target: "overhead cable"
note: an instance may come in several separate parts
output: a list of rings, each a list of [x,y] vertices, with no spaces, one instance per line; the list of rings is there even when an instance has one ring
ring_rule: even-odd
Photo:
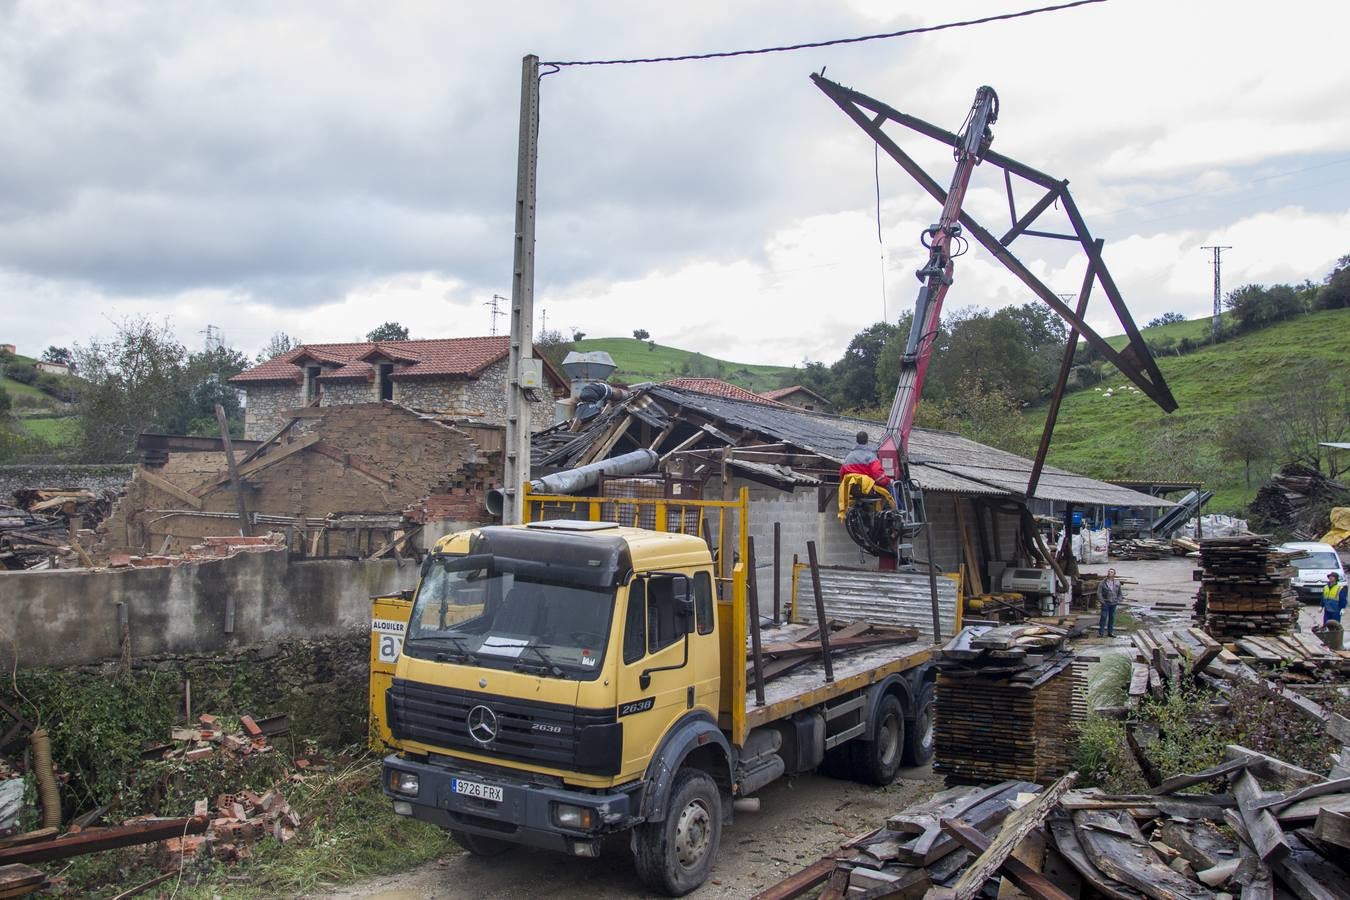
[[[894,38],[1009,20],[1045,13],[1059,11],[1102,2],[1107,0],[1074,0],[1072,2],[973,19],[919,27],[886,33],[763,48],[661,57],[597,60],[549,61],[540,64],[559,67],[624,65],[718,59],[811,49]]]

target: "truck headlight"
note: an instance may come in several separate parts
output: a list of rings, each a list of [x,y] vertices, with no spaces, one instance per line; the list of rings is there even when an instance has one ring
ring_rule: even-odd
[[[389,773],[389,787],[392,792],[417,797],[419,789],[419,779],[417,773],[405,772],[391,769]]]
[[[578,830],[586,830],[592,828],[596,823],[597,817],[594,809],[562,803],[554,803],[553,814],[554,821],[558,826]]]

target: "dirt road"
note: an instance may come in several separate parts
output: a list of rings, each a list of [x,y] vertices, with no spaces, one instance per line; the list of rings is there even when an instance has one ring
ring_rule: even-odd
[[[738,813],[734,824],[723,832],[720,853],[709,883],[689,896],[696,898],[746,898],[836,848],[844,839],[882,825],[887,816],[941,788],[929,769],[904,770],[894,784],[881,790],[813,774],[779,781],[758,793],[763,805],[758,813]],[[373,880],[324,896],[352,900],[416,900],[423,898],[585,898],[591,900],[648,896],[636,878],[625,839],[607,844],[600,859],[584,860],[523,848],[497,859],[481,860],[464,854],[442,859],[406,873]]]

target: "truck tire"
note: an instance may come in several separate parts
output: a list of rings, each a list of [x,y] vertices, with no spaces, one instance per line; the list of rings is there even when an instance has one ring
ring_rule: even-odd
[[[677,774],[672,786],[667,818],[663,821],[637,825],[634,836],[635,867],[640,880],[651,889],[673,897],[683,896],[703,884],[711,870],[718,852],[722,815],[722,797],[716,784],[707,773],[696,769],[686,769]]]
[[[915,709],[911,724],[906,730],[904,760],[905,765],[913,767],[926,765],[932,758],[934,753],[934,732],[933,703],[935,695],[935,685],[931,682],[924,682],[915,701]]]
[[[472,855],[484,858],[490,858],[502,855],[513,847],[512,843],[504,840],[472,834],[465,832],[452,830],[450,834],[455,841]]]
[[[851,754],[851,771],[853,779],[862,783],[878,786],[889,785],[894,779],[901,765],[905,742],[905,725],[902,706],[898,698],[892,694],[888,694],[880,700],[874,712],[873,740],[867,741],[855,739],[847,744]]]

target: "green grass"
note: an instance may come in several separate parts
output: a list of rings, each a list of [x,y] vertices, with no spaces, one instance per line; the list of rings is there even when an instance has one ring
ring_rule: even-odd
[[[67,446],[76,442],[80,433],[79,418],[71,416],[59,417],[45,416],[41,417],[22,417],[18,419],[20,425],[24,430],[53,447]]]
[[[1207,508],[1210,512],[1234,511],[1249,502],[1266,471],[1253,469],[1253,487],[1246,487],[1242,465],[1221,462],[1213,436],[1215,428],[1250,404],[1269,397],[1274,403],[1291,366],[1312,362],[1343,372],[1350,349],[1350,309],[1311,313],[1180,357],[1163,355],[1157,361],[1179,405],[1178,411],[1166,415],[1141,393],[1126,389],[1130,382],[1118,375],[1064,397],[1049,456],[1051,464],[1098,478],[1174,478],[1203,481],[1217,493]],[[1044,424],[1045,407],[1028,409],[1027,422],[1037,433]],[[1181,328],[1195,324],[1189,321],[1163,328]]]
[[[284,796],[303,821],[294,838],[284,844],[267,835],[251,846],[252,859],[229,864],[204,860],[185,863],[180,883],[176,876],[158,887],[181,898],[268,898],[318,893],[368,877],[405,871],[443,855],[461,852],[446,832],[434,826],[394,814],[378,783],[381,761],[367,757],[340,771],[308,775],[303,784],[282,786]],[[49,874],[61,873],[66,888],[78,896],[111,897],[166,870],[143,848],[136,847],[79,857],[68,864],[50,864]]]
[[[1185,338],[1199,340],[1207,337],[1211,334],[1212,320],[1209,316],[1147,328],[1140,328],[1141,334],[1146,341],[1156,341],[1169,339],[1178,342]],[[1124,347],[1128,341],[1127,335],[1121,334],[1105,338],[1113,348],[1118,350]],[[1231,312],[1225,312],[1220,315],[1223,328],[1232,327],[1233,318]]]
[[[747,364],[721,360],[691,351],[659,344],[650,349],[647,341],[616,337],[581,340],[574,345],[579,352],[605,351],[609,353],[618,367],[614,377],[626,382],[661,381],[685,375],[715,377],[754,391],[764,391],[779,387],[783,373],[791,371],[791,367]]]
[[[37,387],[19,382],[7,377],[0,376],[0,388],[2,388],[13,397],[25,396],[48,399],[55,403],[56,401]]]

